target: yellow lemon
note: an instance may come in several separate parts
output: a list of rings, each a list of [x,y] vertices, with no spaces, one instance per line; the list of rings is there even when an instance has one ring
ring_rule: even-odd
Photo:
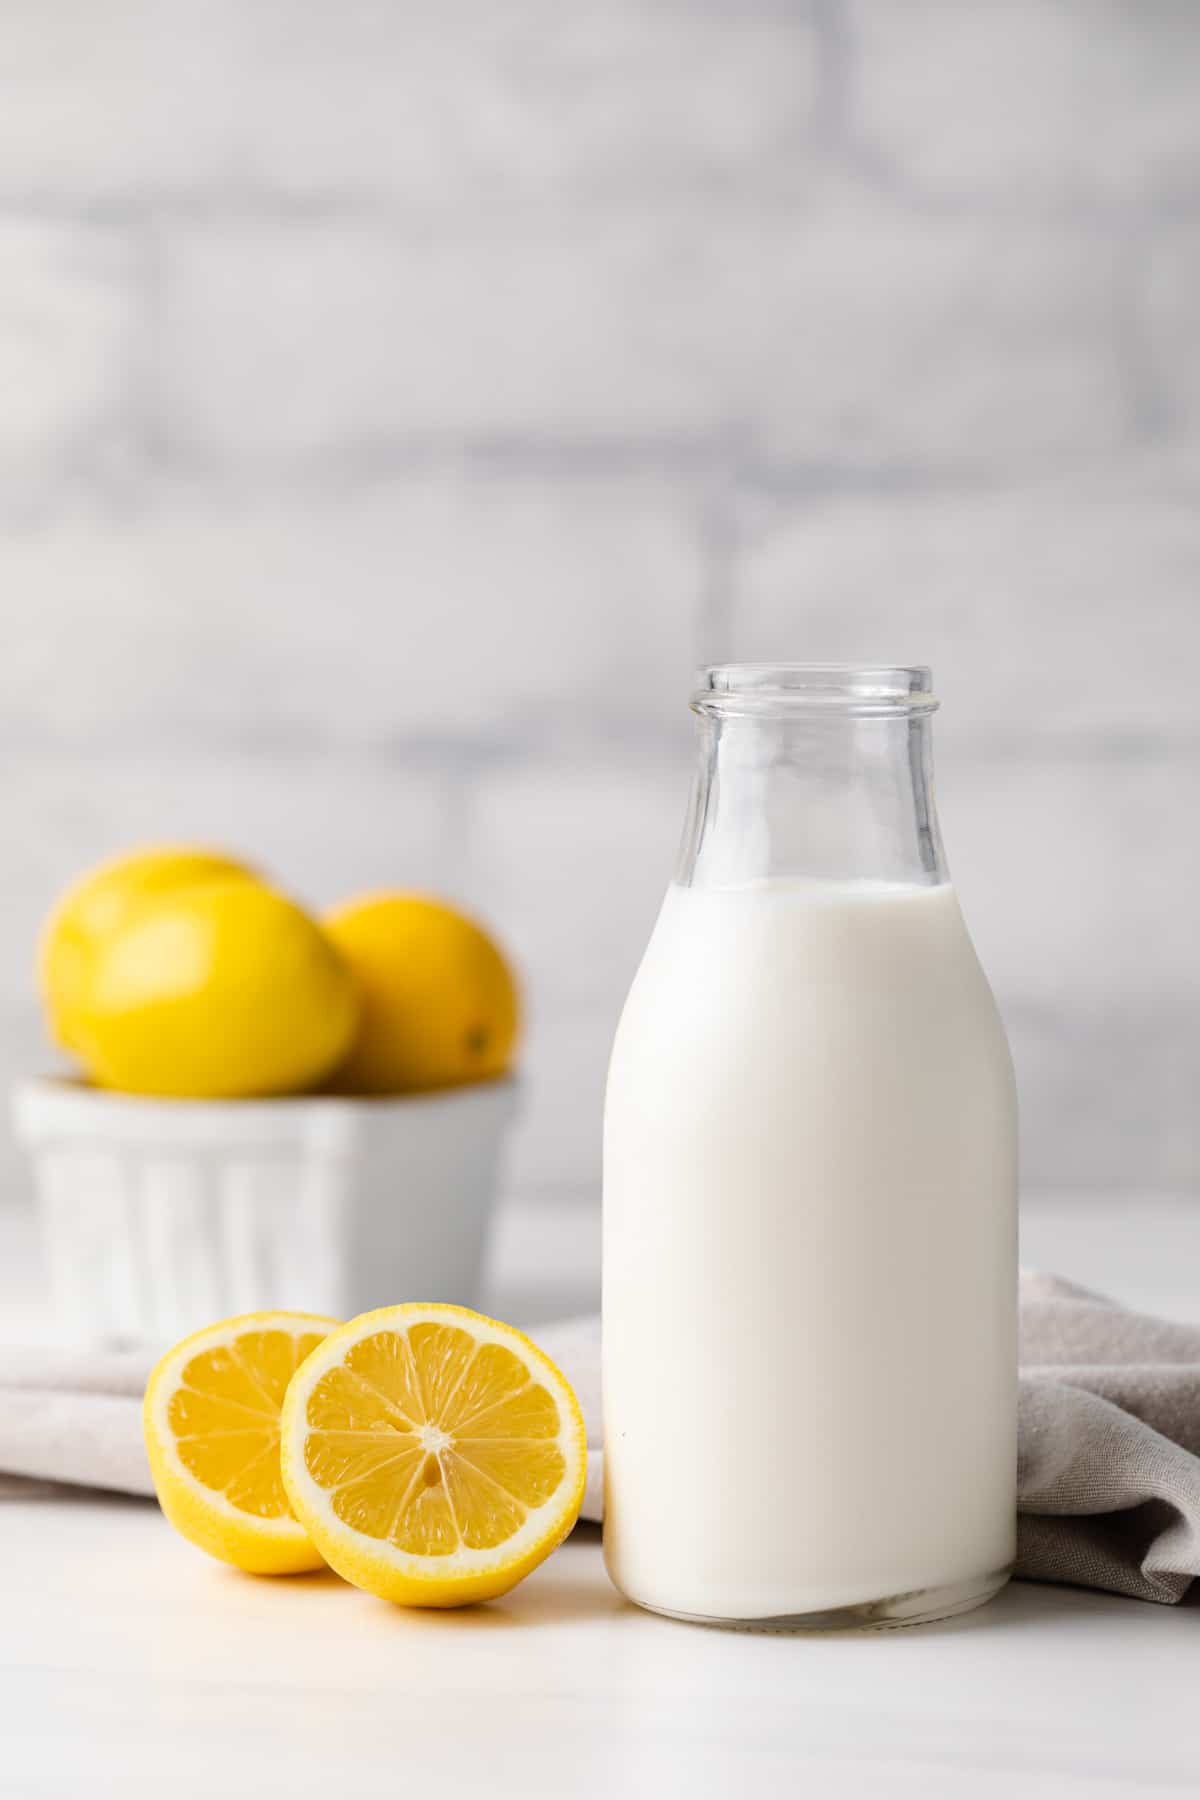
[[[282,1485],[279,1462],[279,1415],[286,1388],[296,1369],[338,1322],[315,1315],[282,1312],[249,1314],[213,1325],[186,1339],[161,1358],[149,1377],[143,1408],[145,1441],[155,1490],[165,1516],[184,1537],[217,1558],[249,1572],[264,1574],[295,1573],[322,1567],[322,1559],[291,1510]]]
[[[495,1598],[511,1589],[559,1544],[578,1518],[586,1476],[586,1433],[578,1402],[564,1376],[532,1342],[516,1329],[451,1305],[409,1304],[367,1313],[330,1334],[297,1371],[288,1388],[281,1415],[280,1470],[294,1512],[327,1562],[344,1578],[371,1593],[404,1605],[445,1608]]]
[[[96,945],[117,929],[144,898],[177,886],[252,874],[242,863],[220,852],[185,846],[161,846],[131,851],[106,861],[83,874],[58,900],[43,928],[38,953],[39,982],[52,1036],[66,1049],[78,1048],[75,1016],[90,957]]]
[[[380,893],[348,901],[326,915],[325,927],[355,975],[363,1004],[359,1031],[349,1057],[339,1072],[338,1085],[349,1092],[384,1094],[452,1086],[502,1074],[508,1066],[518,1031],[518,998],[514,976],[496,943],[476,924],[442,901],[414,893]]]
[[[136,1093],[195,1098],[269,1096],[305,1090],[324,1077],[347,1051],[357,1023],[357,997],[351,973],[321,928],[295,904],[261,883],[236,878],[169,890],[144,901],[92,954],[77,1014],[79,1044],[89,1071],[100,1085]]]

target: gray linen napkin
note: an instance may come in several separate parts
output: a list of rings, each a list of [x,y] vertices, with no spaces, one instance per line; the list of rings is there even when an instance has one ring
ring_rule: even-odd
[[[153,1494],[142,1436],[142,1394],[154,1356],[140,1352],[108,1352],[6,1348],[0,1363],[0,1496],[28,1492],[28,1481],[55,1482],[134,1494]]]
[[[1052,1276],[1026,1272],[1022,1277],[1020,1315],[1019,1511],[1016,1574],[1032,1579],[1065,1581],[1167,1603],[1181,1600],[1200,1571],[1200,1329],[1126,1311],[1105,1298]]]
[[[1200,1328],[1139,1315],[1052,1275],[1022,1275],[1017,1576],[1088,1586],[1159,1602],[1179,1602],[1200,1573]],[[0,1493],[5,1476],[58,1481],[137,1494],[152,1492],[142,1444],[140,1396],[151,1358],[133,1353],[107,1356],[35,1351],[6,1354],[0,1369]],[[593,1316],[538,1328],[534,1335],[574,1383],[588,1424],[589,1478],[582,1516],[598,1521],[602,1515],[599,1320]]]

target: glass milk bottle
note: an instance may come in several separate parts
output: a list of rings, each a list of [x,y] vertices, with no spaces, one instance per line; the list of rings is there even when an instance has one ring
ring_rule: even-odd
[[[748,665],[710,668],[696,697],[700,761],[677,869],[619,1024],[608,1078],[604,1154],[605,1557],[614,1582],[633,1602],[701,1622],[799,1629],[915,1622],[970,1609],[1002,1587],[1014,1555],[1016,1439],[1016,1118],[1010,1059],[1002,1026],[947,875],[933,801],[929,726],[936,703],[927,669]]]

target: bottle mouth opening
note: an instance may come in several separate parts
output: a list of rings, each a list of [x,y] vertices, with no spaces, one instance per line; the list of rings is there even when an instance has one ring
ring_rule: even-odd
[[[702,669],[690,704],[696,713],[725,716],[767,715],[790,716],[834,713],[844,716],[869,717],[909,716],[932,713],[939,703],[932,692],[932,675],[928,666],[882,667],[871,665],[802,663],[740,663],[713,665]]]

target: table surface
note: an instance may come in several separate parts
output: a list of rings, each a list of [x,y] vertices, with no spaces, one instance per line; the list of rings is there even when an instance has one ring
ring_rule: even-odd
[[[986,1608],[959,1619],[901,1632],[815,1637],[759,1637],[705,1630],[638,1613],[606,1581],[597,1532],[585,1527],[509,1598],[454,1615],[403,1612],[350,1589],[331,1575],[265,1581],[222,1569],[176,1538],[150,1503],[55,1491],[0,1502],[0,1791],[10,1800],[106,1795],[210,1796],[399,1793],[458,1795],[684,1796],[806,1792],[828,1799],[1102,1795],[1111,1800],[1200,1789],[1200,1608],[1164,1608],[1071,1589],[1015,1583]],[[1058,1269],[1140,1307],[1200,1320],[1200,1198],[1032,1198],[1022,1219],[1025,1261]],[[496,1235],[490,1302],[511,1316],[542,1319],[594,1299],[596,1218],[586,1209],[527,1204],[504,1213]],[[11,1215],[0,1226],[0,1336],[33,1319],[26,1227]]]

